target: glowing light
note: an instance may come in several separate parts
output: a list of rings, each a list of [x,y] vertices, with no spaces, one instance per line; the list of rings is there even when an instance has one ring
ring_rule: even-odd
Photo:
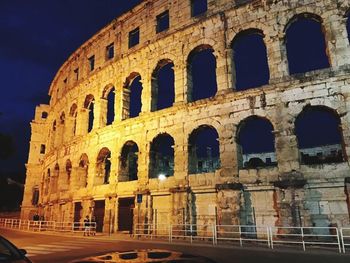
[[[159,174],[158,177],[158,178],[160,181],[164,181],[166,178],[167,177],[163,174]]]

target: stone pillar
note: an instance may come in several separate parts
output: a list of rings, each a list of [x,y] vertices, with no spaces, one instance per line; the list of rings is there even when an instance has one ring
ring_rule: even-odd
[[[224,93],[231,89],[232,77],[231,71],[229,69],[231,66],[232,61],[231,57],[232,51],[228,49],[225,48],[225,44],[223,41],[219,46],[215,47],[216,61],[216,62],[217,94],[219,94]],[[224,35],[224,30],[223,33]]]
[[[99,103],[95,106],[99,108],[99,119],[97,121],[98,123],[96,127],[97,127],[101,128],[106,126],[107,122],[107,114],[108,100],[104,98],[100,98]],[[95,122],[94,123],[95,125]]]
[[[237,144],[234,138],[234,134],[236,134],[236,127],[232,124],[227,124],[222,126],[220,130],[218,131],[219,135],[220,147],[220,159],[221,165],[220,174],[220,178],[216,179],[220,181],[225,180],[231,180],[238,177],[238,161]]]
[[[183,62],[179,60],[178,61],[174,61],[174,80],[175,98],[174,105],[182,104],[186,102],[187,101],[186,92],[186,88],[185,83],[188,82],[184,80],[185,73],[186,71],[186,62]]]
[[[89,111],[88,109],[83,108],[81,109],[80,109],[79,113],[77,116],[77,127],[76,134],[79,135],[86,135],[88,130]]]
[[[220,225],[239,225],[240,223],[240,210],[241,194],[241,190],[220,189],[217,193],[217,224]]]
[[[299,152],[297,140],[296,136],[294,133],[294,116],[290,114],[291,110],[286,106],[282,103],[276,106],[276,113],[273,120],[274,124],[275,144],[276,157],[280,174],[290,172],[294,170],[299,170],[300,167],[299,162]]]
[[[63,138],[63,142],[66,143],[70,141],[71,141],[74,136],[74,129],[76,129],[77,128],[73,126],[76,126],[75,121],[76,123],[76,117],[68,116],[65,121],[65,130]]]
[[[151,91],[151,76],[145,75],[144,75],[141,80],[142,86],[141,102],[142,104],[141,110],[141,114],[151,112],[151,102],[152,98]]]
[[[102,108],[107,106],[102,106],[101,104],[105,105],[106,104],[106,100],[101,98],[97,99],[96,99],[90,103],[94,103],[94,112],[93,117],[94,115],[93,126],[93,130],[104,126],[101,126],[102,125],[103,121],[105,126],[106,123],[106,117],[103,117],[103,115]]]
[[[116,216],[117,216],[115,207],[116,205],[116,195],[112,195],[114,196],[108,196],[105,201],[105,212],[104,217],[103,232],[106,233],[113,233],[117,230],[116,221]]]
[[[270,83],[273,83],[275,79],[277,81],[284,77],[289,76],[287,53],[286,48],[284,44],[284,35],[282,32],[279,36],[276,32],[276,35],[264,38],[266,47],[270,76]],[[274,30],[270,31],[273,32]]]
[[[144,143],[140,145],[138,144],[139,151],[138,154],[138,183],[141,188],[147,184],[148,182],[148,167],[150,159],[149,156],[149,144]],[[145,142],[147,141],[144,135],[144,138],[141,140]]]
[[[181,144],[180,140],[175,139],[174,137],[175,141],[180,141],[174,145],[174,173],[175,181],[176,179],[178,185],[184,185],[182,186],[188,185],[188,144],[186,143]]]
[[[325,37],[326,46],[328,47],[328,53],[330,65],[332,68],[337,69],[342,66],[349,64],[350,56],[350,49],[347,31],[346,27],[347,17],[340,16],[338,10],[335,8],[332,12],[335,14],[329,14],[326,21],[324,21]]]
[[[121,99],[121,112],[120,114],[121,120],[125,120],[125,119],[129,118],[130,114],[130,89],[124,87],[122,88]]]

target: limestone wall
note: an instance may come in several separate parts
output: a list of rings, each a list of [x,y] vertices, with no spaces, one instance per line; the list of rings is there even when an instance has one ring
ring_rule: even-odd
[[[346,27],[346,13],[350,5],[349,1],[272,1],[268,0],[250,1],[209,0],[207,13],[191,18],[189,0],[172,1],[156,0],[144,1],[132,10],[117,18],[81,46],[61,67],[50,86],[51,104],[38,106],[32,124],[32,135],[27,170],[26,188],[22,208],[22,217],[28,217],[35,210],[54,220],[72,220],[74,216],[74,202],[82,202],[84,215],[91,214],[91,200],[109,200],[107,209],[113,211],[113,219],[105,213],[105,223],[114,220],[112,230],[117,230],[118,198],[135,197],[138,193],[143,195],[142,204],[134,207],[134,222],[149,222],[154,219],[153,210],[170,211],[168,215],[162,214],[157,218],[179,224],[184,221],[196,223],[244,224],[281,225],[322,225],[334,223],[341,225],[349,224],[349,198],[344,183],[350,173],[347,157],[350,150],[349,87],[349,43]],[[345,160],[341,163],[307,166],[300,163],[298,145],[294,130],[294,121],[306,105],[328,106],[340,116]],[[293,76],[289,74],[284,40],[286,27],[294,16],[302,13],[312,13],[321,17],[331,67]],[[231,42],[239,32],[254,27],[263,31],[267,52],[270,75],[269,84],[244,91],[235,91],[235,84]],[[264,117],[272,123],[274,131],[277,167],[257,169],[240,169],[236,139],[237,128],[241,121],[252,115]],[[217,92],[214,97],[193,102],[188,102],[190,85],[187,67],[189,53],[202,44],[213,48],[216,61]],[[215,128],[219,136],[221,167],[212,173],[188,175],[188,140],[190,133],[202,124]],[[175,84],[175,100],[172,107],[158,111],[151,111],[152,98],[151,91],[152,73],[161,59],[168,59],[174,63]],[[148,178],[150,143],[160,133],[168,133],[174,140],[174,176],[164,181]],[[118,182],[121,150],[127,141],[134,141],[138,147],[138,181]],[[125,100],[128,89],[127,83],[135,77],[135,73],[139,73],[143,85],[142,98],[142,113],[137,117],[129,119]],[[111,171],[109,184],[97,185],[96,159],[103,146],[111,151]],[[115,121],[106,127],[106,100],[103,94],[111,87],[115,87]],[[170,28],[158,35],[155,31],[155,16],[168,9],[170,18]],[[88,110],[83,106],[90,93],[94,98],[95,115],[92,132],[87,131]],[[57,192],[44,191],[49,169],[52,182],[56,163],[59,167]],[[140,43],[129,49],[127,40],[129,31],[140,27]],[[82,154],[88,155],[88,164],[84,166],[88,171],[87,186],[79,184],[82,168],[80,164]],[[40,201],[38,205],[31,204],[32,190],[37,184],[40,188]],[[115,58],[106,61],[105,48],[114,42]],[[95,55],[95,69],[89,73],[87,58]],[[68,178],[66,167],[67,160],[71,160],[72,168]],[[71,114],[73,104],[77,104],[76,115]],[[42,144],[47,148],[44,154],[39,151]],[[48,112],[48,118],[42,118],[42,111]],[[72,130],[76,120],[76,134]],[[194,215],[193,210],[203,214]]]

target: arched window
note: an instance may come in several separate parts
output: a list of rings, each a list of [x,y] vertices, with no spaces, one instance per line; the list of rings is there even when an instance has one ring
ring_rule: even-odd
[[[47,177],[45,178],[44,185],[44,194],[47,195],[49,193],[51,180],[51,174],[50,169],[51,168],[47,169]]]
[[[123,102],[124,100],[126,105],[123,105],[123,110],[127,112],[123,114],[123,119],[127,118],[131,118],[139,116],[140,113],[142,108],[142,101],[141,99],[143,86],[142,88],[141,78],[140,74],[134,72],[130,74],[125,83],[124,86],[126,89],[123,100]]]
[[[57,192],[58,188],[59,171],[59,166],[57,163],[54,168],[54,173],[52,179],[51,177],[52,181],[52,192],[55,193]]]
[[[266,48],[264,41],[264,36],[261,30],[255,29],[250,29],[238,33],[232,42],[233,58],[234,71],[233,69],[235,84],[235,89],[238,91],[245,90],[251,88],[258,87],[269,83],[269,71]]]
[[[270,121],[267,120],[267,119],[256,116],[251,116],[242,121],[239,125],[237,131],[236,139],[239,147],[237,147],[238,157],[238,163],[240,168],[260,168],[268,166],[273,166],[277,164],[275,150],[275,140],[273,132],[273,127]]]
[[[215,51],[208,45],[201,45],[191,51],[188,58],[187,65],[188,91],[188,101],[195,101],[215,96],[217,91],[216,72],[216,59],[213,53]]]
[[[340,119],[337,113],[333,110],[324,106],[306,106],[296,119],[295,124],[295,132],[297,137],[299,149],[301,157],[301,163],[306,164],[335,163],[343,161],[342,136],[340,128]]]
[[[129,141],[124,144],[121,151],[120,162],[119,168],[120,166],[118,182],[121,182],[137,180],[138,178],[138,151],[139,151],[138,147],[136,143],[132,141]]]
[[[156,178],[162,175],[167,176],[165,177],[173,176],[174,172],[174,140],[170,135],[166,134],[161,134],[154,138],[151,144],[150,151],[149,177],[150,178]]]
[[[82,154],[82,155],[80,158],[78,170],[77,175],[78,188],[83,187],[83,188],[87,187],[88,172],[89,160],[87,155],[86,154]]]
[[[88,132],[89,132],[93,129],[94,115],[94,99],[93,95],[89,94],[91,95],[86,96],[84,104],[84,108],[88,110]]]
[[[63,111],[60,116],[60,124],[63,125],[65,124],[65,114]]]
[[[113,122],[115,118],[115,88],[113,87],[106,90],[106,94],[104,96],[107,100],[107,102],[106,125],[111,125]]]
[[[286,34],[285,38],[289,70],[290,74],[299,73],[304,73],[310,71],[330,67],[327,53],[327,49],[324,36],[321,18],[315,15],[307,13],[303,13],[292,18],[286,28]]]
[[[73,136],[76,135],[77,123],[77,106],[75,103],[71,106],[69,114],[72,119],[72,131],[71,131]]]
[[[161,60],[158,64],[154,71],[152,75],[152,111],[155,111],[170,107],[173,105],[175,96],[174,79],[174,69],[173,71],[174,63],[170,60]]]
[[[39,186],[34,186],[32,190],[32,198],[31,202],[33,206],[37,206],[39,202]]]
[[[97,165],[96,167],[97,177],[101,179],[99,181],[98,179],[97,185],[102,184],[108,184],[109,182],[110,175],[111,169],[111,162],[110,157],[111,159],[111,153],[109,149],[105,147],[100,150],[100,151],[97,158]]]
[[[66,162],[66,168],[65,166],[66,176],[66,184],[69,186],[71,178],[72,166],[72,164],[70,160],[68,159]]]
[[[218,134],[216,130],[209,126],[203,125],[191,132],[189,137],[188,156],[189,160],[188,165],[189,165],[188,170],[190,174],[204,173],[213,172],[220,167],[219,143],[218,138]]]

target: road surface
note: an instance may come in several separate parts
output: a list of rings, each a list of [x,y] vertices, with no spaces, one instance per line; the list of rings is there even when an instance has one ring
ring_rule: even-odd
[[[36,263],[66,263],[72,260],[95,255],[99,255],[110,252],[118,252],[149,248],[164,249],[178,251],[207,257],[218,263],[273,263],[277,262],[282,263],[343,263],[350,263],[350,254],[345,255],[337,253],[334,249],[329,251],[319,250],[310,250],[305,252],[295,249],[277,249],[273,250],[265,248],[243,247],[214,247],[210,245],[170,244],[165,242],[159,243],[146,241],[126,240],[118,240],[114,237],[103,236],[91,237],[46,234],[4,229],[0,229],[0,234],[4,236],[14,243],[17,247],[26,249],[29,257]]]

